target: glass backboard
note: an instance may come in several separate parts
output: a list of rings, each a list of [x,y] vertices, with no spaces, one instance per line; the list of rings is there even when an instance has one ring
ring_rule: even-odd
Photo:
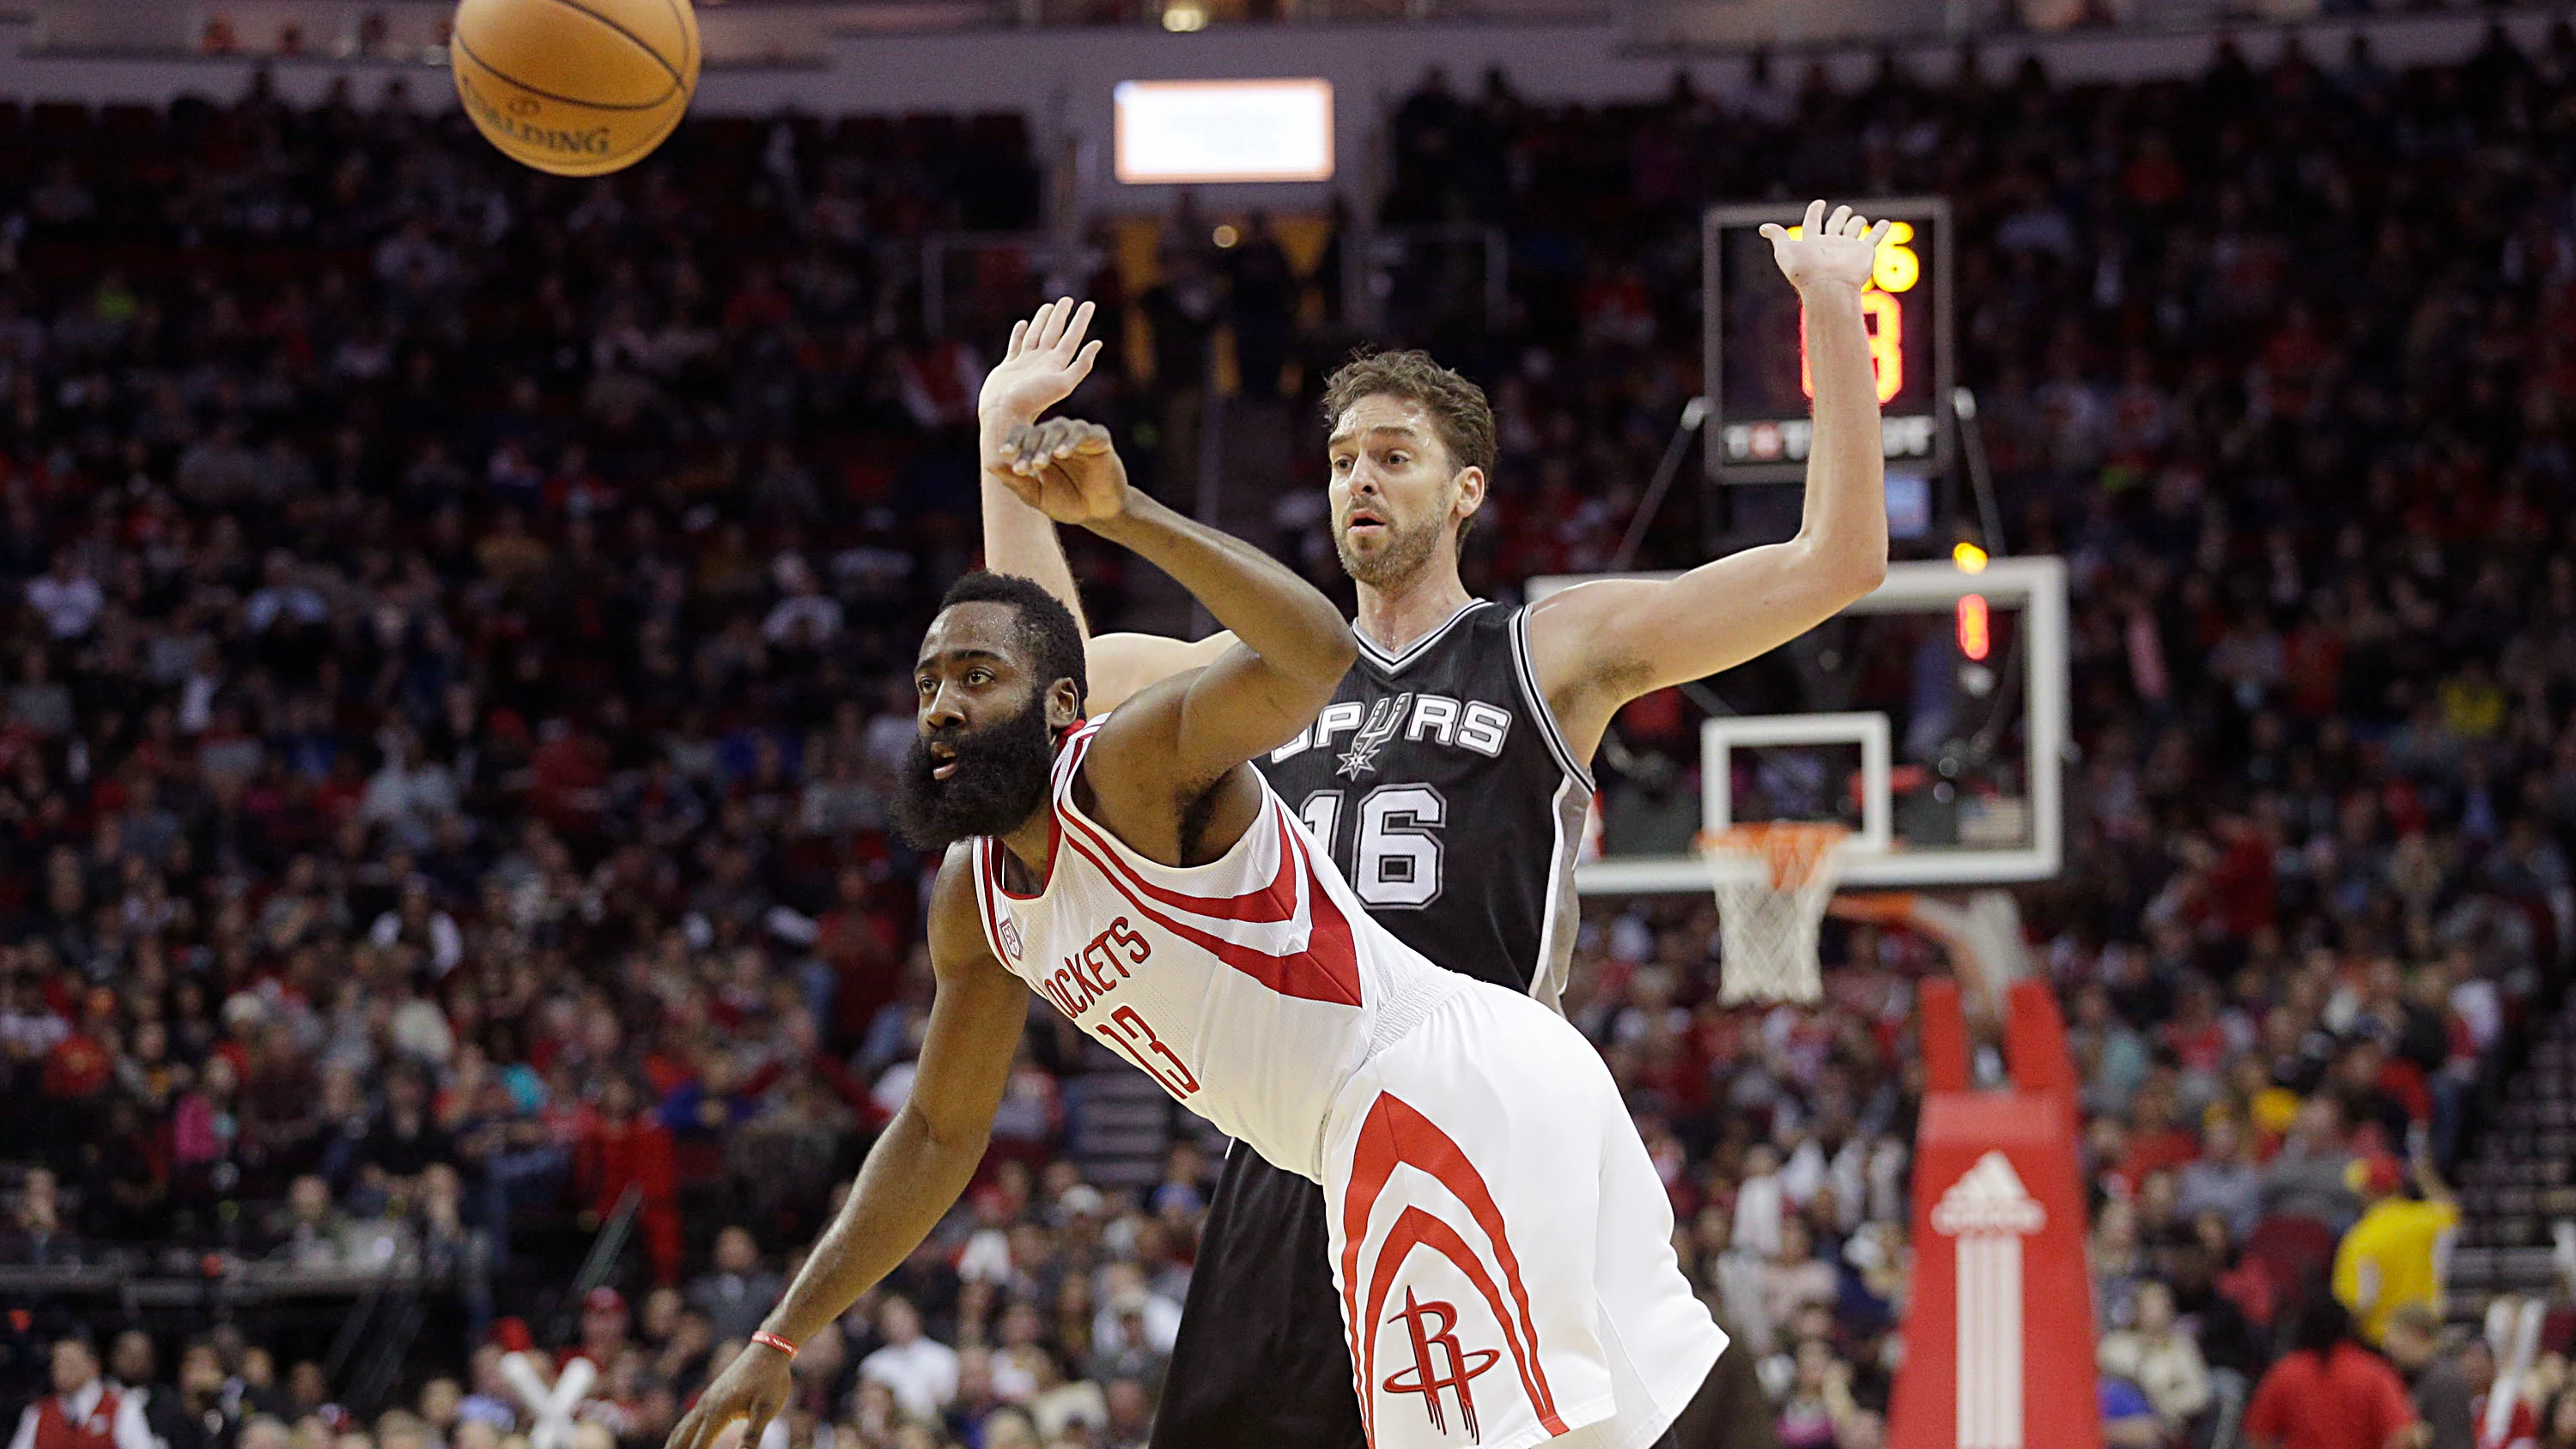
[[[1752,661],[1682,691],[1677,716],[1671,699],[1650,702],[1615,728],[1595,762],[1604,790],[1578,884],[1585,893],[1642,893],[1706,889],[1707,870],[1689,851],[1693,833],[1768,820],[1836,820],[1855,831],[1841,858],[1843,884],[1863,888],[1971,886],[2048,879],[2060,871],[2068,698],[2065,568],[2059,558],[1994,558],[1974,573],[1951,561],[1893,563],[1882,586],[1815,630]],[[1532,602],[1593,575],[1534,578],[1526,591]]]

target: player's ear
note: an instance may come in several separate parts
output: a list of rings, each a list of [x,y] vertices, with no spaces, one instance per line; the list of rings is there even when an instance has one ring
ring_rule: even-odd
[[[1452,510],[1460,521],[1473,517],[1480,510],[1488,492],[1488,480],[1483,467],[1469,466],[1459,471],[1456,478],[1457,488]]]
[[[1071,728],[1082,719],[1083,694],[1071,679],[1059,679],[1049,687],[1046,703],[1046,719],[1050,730],[1059,731]]]

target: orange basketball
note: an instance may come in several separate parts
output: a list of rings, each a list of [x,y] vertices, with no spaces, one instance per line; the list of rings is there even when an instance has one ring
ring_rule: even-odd
[[[451,64],[461,101],[478,128],[503,152],[533,168],[561,175],[592,176],[616,171],[646,156],[672,132],[686,111],[699,76],[701,53],[698,26],[689,0],[460,0],[451,33]]]

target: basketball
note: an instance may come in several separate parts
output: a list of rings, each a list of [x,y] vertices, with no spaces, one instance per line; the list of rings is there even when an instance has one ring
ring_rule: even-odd
[[[596,176],[620,170],[647,155],[671,133],[686,111],[697,83],[701,58],[698,25],[688,0],[460,0],[450,39],[451,64],[461,101],[477,127],[499,150],[532,168],[564,176]]]

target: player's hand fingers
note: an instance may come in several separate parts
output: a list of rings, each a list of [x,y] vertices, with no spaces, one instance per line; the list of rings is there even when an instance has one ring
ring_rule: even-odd
[[[741,1443],[743,1449],[758,1449],[772,1414],[767,1408],[755,1405],[745,1419],[745,1426]]]
[[[1039,506],[1043,495],[1043,485],[1029,464],[1016,462],[996,476],[1016,499],[1033,507]]]
[[[1108,429],[1098,423],[1082,422],[1077,424],[1070,452],[1087,456],[1095,456],[1107,453],[1112,449],[1112,439]]]
[[[706,1414],[703,1401],[699,1406],[692,1409],[675,1428],[666,1449],[699,1449],[705,1435]]]
[[[1893,221],[1882,218],[1871,227],[1868,236],[1868,241],[1873,253],[1885,243],[1892,230]]]
[[[1068,365],[1067,371],[1073,383],[1078,384],[1092,371],[1103,346],[1103,341],[1096,339],[1087,343]]]
[[[1024,474],[1034,474],[1049,456],[1052,445],[1050,421],[1027,426],[1015,435],[1016,455],[1015,466]]]
[[[1028,321],[1024,344],[1027,349],[1034,349],[1043,346],[1042,335],[1054,311],[1054,303],[1046,302],[1041,304]]]
[[[1014,323],[1004,354],[1005,360],[1018,356],[1022,349],[1028,325],[1025,319]]]
[[[1758,229],[1758,234],[1771,241],[1776,245],[1788,238],[1786,229],[1775,223],[1764,223]]]
[[[1094,314],[1094,304],[1086,299],[1073,311],[1064,330],[1055,345],[1059,355],[1071,355],[1081,346],[1088,326]]]
[[[1020,472],[1033,475],[1054,457],[1059,431],[1058,420],[1051,419],[1026,426],[1014,435],[1017,456],[1014,465]]]
[[[1002,446],[1003,460],[1015,471],[1026,472],[1039,449],[1041,435],[1039,426],[1025,423],[1014,427]]]
[[[1077,419],[1055,419],[1052,424],[1053,430],[1049,442],[1049,458],[1056,459],[1071,456],[1079,446],[1085,424]]]
[[[1849,235],[1848,225],[1851,215],[1851,209],[1847,204],[1834,208],[1827,226],[1826,235],[1845,236]]]
[[[1049,308],[1048,321],[1039,338],[1039,346],[1052,348],[1063,334],[1065,324],[1070,318],[1073,307],[1072,300],[1068,297],[1059,299]]]
[[[1812,201],[1806,212],[1803,225],[1805,236],[1820,236],[1826,213],[1826,202],[1820,198]]]

